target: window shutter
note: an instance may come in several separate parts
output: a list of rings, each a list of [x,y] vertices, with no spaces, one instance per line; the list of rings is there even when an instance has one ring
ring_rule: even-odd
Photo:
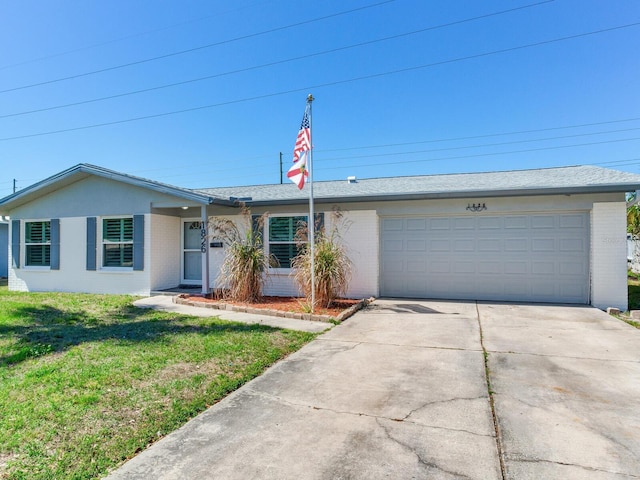
[[[144,270],[144,215],[133,215],[133,271],[140,271]]]
[[[50,224],[50,270],[60,270],[60,223],[59,219],[51,219]]]
[[[11,248],[12,256],[12,267],[16,269],[20,268],[20,220],[12,220],[12,250]]]
[[[96,217],[87,217],[87,227],[86,250],[86,270],[95,271],[96,269],[96,255],[97,221]]]

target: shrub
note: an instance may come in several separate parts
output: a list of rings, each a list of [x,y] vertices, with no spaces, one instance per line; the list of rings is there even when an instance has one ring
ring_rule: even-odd
[[[242,213],[244,234],[233,220],[216,217],[210,219],[210,229],[212,237],[223,242],[227,247],[224,259],[216,285],[222,289],[224,297],[234,301],[250,303],[258,301],[262,296],[263,287],[266,280],[264,273],[268,267],[276,261],[273,257],[264,255],[261,228],[267,214],[254,218],[254,222],[248,208],[243,208]]]
[[[314,233],[315,304],[325,308],[330,307],[332,302],[347,292],[351,276],[352,264],[341,241],[339,228],[347,228],[343,214],[340,210],[335,209],[332,214],[331,231],[327,234],[324,228]],[[302,246],[301,253],[292,260],[292,266],[294,270],[295,279],[301,292],[311,305],[311,249],[308,243],[308,235],[307,226],[303,225],[296,233],[296,239]]]

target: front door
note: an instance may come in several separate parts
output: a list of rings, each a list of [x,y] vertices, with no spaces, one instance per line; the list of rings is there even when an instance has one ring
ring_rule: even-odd
[[[200,285],[202,282],[202,264],[201,241],[201,222],[196,220],[183,220],[182,227],[182,282],[183,284]]]

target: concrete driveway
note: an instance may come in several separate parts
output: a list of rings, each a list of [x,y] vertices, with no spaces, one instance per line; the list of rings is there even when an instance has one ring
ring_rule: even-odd
[[[326,333],[115,471],[110,479],[448,479],[459,478],[482,479],[640,479],[640,331],[590,307],[540,306],[441,301],[377,300],[373,305]]]

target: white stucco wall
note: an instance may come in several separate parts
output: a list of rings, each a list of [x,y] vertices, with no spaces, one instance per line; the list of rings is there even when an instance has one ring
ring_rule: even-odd
[[[145,215],[145,230],[144,271],[135,271],[128,269],[117,270],[100,268],[100,255],[98,255],[98,268],[95,272],[86,270],[86,217],[60,218],[60,270],[51,270],[46,267],[24,267],[24,248],[21,248],[21,269],[10,268],[9,275],[9,286],[10,290],[29,291],[62,291],[73,292],[148,295],[150,291],[150,270],[149,266],[151,261],[150,248],[151,228],[149,228],[150,215]],[[25,232],[23,227],[20,232]]]
[[[622,202],[613,202],[611,203],[594,203],[591,215],[591,304],[598,308],[616,307],[624,311],[628,308],[627,283],[627,264],[626,257],[627,253],[626,234],[626,204]]]
[[[163,215],[149,214],[150,248],[150,290],[160,290],[174,287],[180,284],[181,276],[181,218]]]
[[[353,265],[352,272],[352,278],[346,296],[352,298],[361,298],[378,295],[378,283],[379,233],[377,213],[373,210],[358,210],[356,211],[343,211],[344,217],[338,228],[339,235],[347,254]],[[265,290],[265,295],[286,296],[296,296],[300,295],[297,285],[289,270],[278,273],[270,273]],[[325,211],[325,227],[329,233],[333,227],[333,217],[331,211]]]

